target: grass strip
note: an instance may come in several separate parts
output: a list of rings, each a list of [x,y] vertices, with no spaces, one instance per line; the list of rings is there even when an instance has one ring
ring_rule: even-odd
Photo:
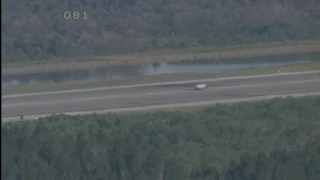
[[[175,51],[161,51],[145,53],[138,53],[125,55],[109,56],[104,56],[86,57],[79,59],[68,59],[57,61],[50,61],[27,63],[18,63],[2,64],[2,75],[25,74],[50,72],[69,71],[90,69],[107,66],[115,66],[138,65],[156,62],[173,62],[185,60],[187,61],[203,59],[210,59],[215,60],[229,58],[245,58],[270,55],[275,55],[296,54],[320,52],[320,40],[315,40],[311,41],[290,42],[282,43],[276,43],[260,44],[236,46],[220,47],[219,48],[215,47],[194,48],[185,50]]]

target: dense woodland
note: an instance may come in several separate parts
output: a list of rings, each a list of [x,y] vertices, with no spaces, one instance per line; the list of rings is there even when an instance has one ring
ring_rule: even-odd
[[[141,52],[165,49],[178,49],[192,47],[229,45],[271,41],[302,40],[320,37],[320,1],[316,0],[182,0],[94,0],[48,0],[44,1],[36,0],[32,1],[18,0],[2,0],[2,63],[47,60],[86,56]],[[81,14],[78,19],[68,18],[66,11],[71,12],[77,11]],[[84,11],[87,15],[84,20]]]
[[[29,121],[3,124],[1,129],[2,133],[2,147],[1,156],[2,170],[1,177],[5,180],[68,180],[72,179],[87,180],[151,180],[203,180],[257,180],[316,180],[320,179],[320,96],[297,98],[278,98],[272,100],[232,104],[217,104],[211,107],[195,110],[163,111],[118,114],[74,116],[58,115],[41,119],[37,121]]]

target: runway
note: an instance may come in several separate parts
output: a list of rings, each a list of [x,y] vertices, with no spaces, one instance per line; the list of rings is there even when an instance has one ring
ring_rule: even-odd
[[[320,72],[312,72],[314,73],[280,74],[268,76],[257,76],[237,78],[227,78],[208,80],[187,81],[183,82],[154,84],[150,85],[130,86],[126,87],[104,88],[89,90],[70,91],[62,92],[21,95],[2,96],[2,121],[17,118],[21,115],[27,116],[30,115],[40,115],[56,113],[63,113],[87,111],[109,110],[116,109],[145,108],[153,106],[164,106],[172,104],[182,104],[200,102],[213,102],[221,100],[228,100],[246,98],[250,98],[266,96],[279,96],[288,94],[315,93],[320,93]],[[204,82],[208,84],[208,88],[201,91],[195,91],[193,88],[195,84]]]

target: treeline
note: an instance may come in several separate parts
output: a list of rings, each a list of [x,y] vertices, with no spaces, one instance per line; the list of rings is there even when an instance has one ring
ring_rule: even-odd
[[[191,47],[232,45],[237,44],[247,44],[256,42],[294,40],[320,38],[320,2],[315,0],[196,0],[173,1],[165,0],[155,0],[151,1],[143,0],[59,0],[35,1],[13,0],[3,0],[2,5],[2,62],[22,62],[96,55],[108,55],[112,54],[141,52],[165,49],[179,49]],[[73,13],[76,11],[80,13],[78,19],[73,19]]]
[[[72,179],[87,180],[91,179],[126,180],[167,180],[182,179],[186,180],[209,179],[234,179],[289,179],[293,180],[310,179],[320,179],[320,155],[319,147],[320,140],[320,96],[297,99],[289,98],[247,103],[240,103],[232,105],[218,105],[204,109],[190,111],[156,112],[140,113],[74,116],[60,115],[43,118],[37,121],[16,122],[3,124],[1,129],[2,147],[2,170],[1,177],[5,180],[68,180]]]
[[[235,180],[255,180],[259,179],[264,180],[284,180],[289,179],[312,180],[316,180],[320,178],[320,140],[316,139],[307,143],[307,144],[302,150],[290,151],[292,152],[284,151],[276,151],[267,156],[263,153],[253,156],[247,155],[241,158],[241,161],[237,164],[231,167],[230,169],[223,173],[222,179]]]

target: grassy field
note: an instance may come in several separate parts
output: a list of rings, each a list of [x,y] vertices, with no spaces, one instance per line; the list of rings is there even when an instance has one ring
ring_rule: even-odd
[[[189,112],[193,113],[194,112],[198,112],[210,107],[214,107],[217,105],[215,104],[208,104],[204,105],[198,105],[181,107],[177,107],[171,108],[173,107],[167,108],[161,108],[149,110],[130,111],[121,112],[117,112],[117,114],[126,114],[130,115],[135,114],[140,114],[151,113],[160,111],[171,112]],[[297,99],[313,99],[320,98],[320,95],[309,95],[311,96],[295,97]],[[244,103],[252,103],[264,101],[265,100],[254,100],[252,101],[248,101]],[[225,104],[237,104],[240,102],[229,102]]]
[[[210,59],[214,60],[228,58],[240,58],[261,56],[270,55],[282,55],[287,54],[320,52],[320,40],[315,40],[311,41],[304,41],[294,42],[278,43],[258,44],[242,46],[232,46],[216,48],[198,48],[176,51],[164,51],[123,55],[96,57],[86,57],[79,59],[67,59],[59,61],[39,62],[20,64],[22,63],[16,64],[13,63],[9,64],[2,64],[2,75],[35,73],[64,71],[71,70],[77,70],[95,68],[106,66],[113,66],[136,65],[155,62],[169,62],[185,60],[189,60]]]
[[[243,76],[250,75],[269,74],[278,73],[279,69],[282,73],[287,72],[296,72],[303,71],[320,70],[320,62],[312,62],[314,63],[302,64],[295,64],[287,65],[279,67],[275,67],[263,69],[258,69],[256,68],[239,70],[223,73],[213,75],[187,74],[175,74],[152,76],[147,76],[139,78],[134,78],[123,80],[117,80],[103,81],[91,83],[70,83],[48,84],[24,85],[19,86],[5,87],[2,88],[2,94],[4,95],[25,93],[54,91],[67,90],[82,89],[104,87],[124,85],[141,84],[149,83],[166,82],[184,80],[192,80],[204,78],[217,78],[222,77]]]

